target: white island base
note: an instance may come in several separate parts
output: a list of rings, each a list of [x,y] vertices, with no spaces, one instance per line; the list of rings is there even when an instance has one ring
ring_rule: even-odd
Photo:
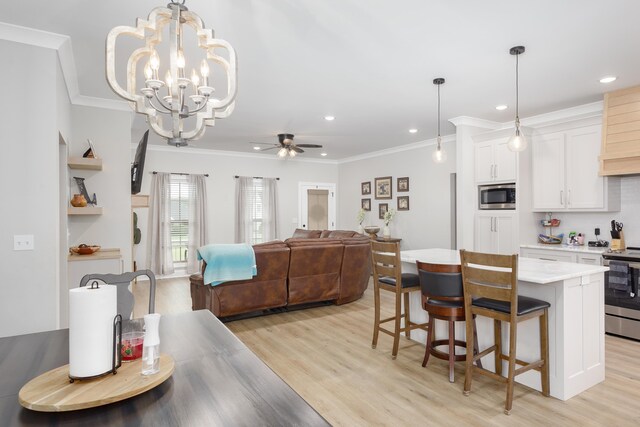
[[[604,273],[609,268],[599,266],[519,258],[518,294],[549,302],[549,331],[550,395],[559,399],[566,400],[603,381],[605,377],[604,348]],[[539,321],[535,318],[520,323],[518,327],[517,357],[525,362],[539,360],[540,354]],[[402,251],[403,272],[417,272],[415,261],[445,264],[460,264],[458,251],[439,249],[426,249],[424,250]],[[493,345],[493,319],[477,316],[477,329],[480,351]],[[429,315],[422,309],[420,293],[411,293],[410,308],[411,320],[418,323],[427,321]],[[515,381],[541,391],[540,372],[530,371],[516,377]],[[436,320],[435,332],[439,340],[448,336],[446,322]],[[483,366],[493,371],[495,367],[493,353],[482,358]],[[426,332],[414,329],[411,336],[415,340],[426,344]],[[502,325],[503,352],[508,348],[509,336],[508,325]],[[456,322],[456,338],[464,339],[465,333],[464,322]],[[503,362],[503,373],[508,372],[506,362]],[[457,353],[464,353],[464,349],[456,348]]]

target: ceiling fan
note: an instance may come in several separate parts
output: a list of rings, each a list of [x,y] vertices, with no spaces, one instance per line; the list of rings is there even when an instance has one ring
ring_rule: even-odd
[[[277,135],[279,142],[274,144],[268,143],[251,143],[254,144],[262,144],[271,145],[271,147],[264,149],[260,151],[265,151],[277,148],[279,149],[277,153],[278,157],[284,158],[288,156],[293,157],[300,153],[304,153],[304,150],[301,148],[322,148],[322,145],[314,144],[294,144],[294,135],[282,133]]]

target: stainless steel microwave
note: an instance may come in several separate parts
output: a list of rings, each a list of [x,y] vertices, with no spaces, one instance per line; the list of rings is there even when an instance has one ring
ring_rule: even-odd
[[[516,209],[516,184],[500,184],[498,185],[492,185],[480,186],[478,187],[479,207],[480,210],[501,210]]]

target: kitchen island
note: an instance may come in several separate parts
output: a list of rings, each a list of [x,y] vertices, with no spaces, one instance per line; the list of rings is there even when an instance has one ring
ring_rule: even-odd
[[[549,302],[549,335],[550,395],[559,399],[566,400],[603,381],[605,377],[604,350],[604,273],[609,268],[601,266],[541,260],[520,257],[518,267],[518,294]],[[402,250],[403,272],[417,272],[416,261],[439,264],[460,264],[459,251],[445,249]],[[518,324],[517,357],[525,362],[540,359],[539,326],[536,318]],[[477,329],[480,351],[493,345],[493,320],[477,316]],[[418,323],[425,322],[429,317],[422,308],[420,294],[412,292],[410,302],[411,320]],[[540,375],[537,371],[530,371],[516,377],[515,381],[541,391]],[[445,322],[436,322],[436,336],[444,339],[447,335]],[[415,329],[411,338],[426,344],[426,333]],[[456,324],[456,337],[465,337],[464,321]],[[509,333],[506,325],[502,330],[503,348],[508,348]],[[494,366],[492,353],[483,358],[484,366],[490,369]],[[463,353],[464,349],[456,348],[457,353]],[[503,372],[507,372],[505,361]]]

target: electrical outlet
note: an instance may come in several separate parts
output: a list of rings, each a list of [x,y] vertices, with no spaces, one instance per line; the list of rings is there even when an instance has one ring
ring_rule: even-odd
[[[14,251],[30,250],[34,250],[34,235],[14,235]]]

